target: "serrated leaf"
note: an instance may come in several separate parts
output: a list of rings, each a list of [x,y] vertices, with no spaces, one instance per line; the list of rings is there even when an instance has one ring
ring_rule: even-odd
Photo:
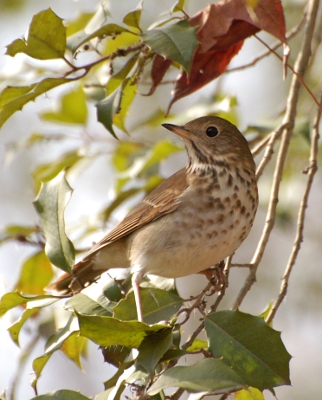
[[[138,348],[146,336],[147,335],[152,332],[156,332],[162,329],[168,329],[163,325],[155,325],[151,326],[137,321],[120,321],[114,318],[98,316],[89,316],[77,314],[79,322],[81,335],[82,335],[102,346],[106,346],[121,345],[130,348]]]
[[[137,55],[131,55],[131,58],[127,59],[125,63],[116,72],[115,69],[113,74],[109,79],[106,85],[106,91],[107,95],[109,95],[115,91],[122,83],[132,69],[135,64],[137,61]],[[114,63],[113,64],[113,68],[115,68]]]
[[[43,60],[55,59],[64,57],[66,45],[66,29],[61,19],[50,9],[50,8],[40,12],[33,17],[29,27],[26,40],[22,39],[17,39],[9,45],[7,47],[6,55],[14,56],[18,53],[22,52],[36,59]]]
[[[190,366],[180,366],[172,368],[163,373],[159,379],[152,385],[148,391],[148,394],[153,396],[162,390],[171,387],[177,387],[182,388],[190,392],[211,392],[212,394],[227,393],[234,390],[239,389],[245,386],[243,380],[231,369],[220,360],[216,359],[204,359]]]
[[[161,289],[151,288],[140,288],[140,294],[142,305],[142,311],[145,322],[149,324],[157,323],[161,321],[166,321],[172,318],[173,315],[179,310],[183,303],[183,299],[174,294]],[[133,291],[127,295],[125,299],[120,301],[114,309],[114,317],[127,322],[128,321],[137,319],[135,301]]]
[[[27,260],[24,263],[20,271],[20,275],[17,283],[15,289],[19,292],[31,294],[44,294],[44,287],[47,286],[54,276],[52,267],[44,251],[42,251],[33,255]]]
[[[165,330],[160,330],[160,331],[147,336],[142,342],[139,348],[139,354],[136,361],[137,366],[143,367],[149,374],[153,374],[156,366],[161,358],[172,345],[172,332],[167,329]]]
[[[105,362],[110,364],[117,368],[119,368],[125,361],[130,354],[132,350],[123,346],[115,345],[114,346],[110,346],[102,349],[102,352],[104,359]],[[106,385],[105,388],[107,388]]]
[[[113,119],[116,113],[118,112],[122,94],[122,89],[116,90],[110,95],[98,103],[96,104],[97,112],[97,117],[98,121],[102,123],[107,130],[116,138],[115,132],[113,128]]]
[[[32,398],[31,400],[90,400],[91,398],[85,396],[75,391],[64,389],[65,390],[60,390],[37,396]]]
[[[114,36],[118,35],[124,32],[132,34],[136,35],[135,34],[135,33],[117,24],[111,23],[110,23],[101,27],[90,34],[81,34],[83,35],[77,37],[77,40],[73,41],[72,46],[72,51],[74,52],[81,46],[92,39],[99,37]]]
[[[31,309],[25,309],[21,317],[12,325],[8,328],[9,333],[11,338],[15,344],[19,347],[20,347],[19,342],[19,335],[22,328],[25,322],[36,313],[39,311],[39,308],[35,308]]]
[[[45,78],[45,79],[37,83],[28,86],[20,87],[13,87],[9,86],[4,89],[3,90],[0,95],[0,128],[9,117],[17,111],[22,109],[24,105],[31,101],[34,101],[39,95],[43,94],[51,89],[66,83],[71,82],[71,80],[66,78]]]
[[[265,400],[263,393],[259,390],[255,388],[251,387],[246,388],[248,389],[243,389],[234,393],[235,400]]]
[[[128,109],[134,98],[136,93],[136,86],[131,84],[132,80],[131,78],[127,78],[122,82],[121,86],[110,95],[106,98],[100,102],[96,104],[98,121],[102,123],[115,138],[116,136],[113,128],[113,124],[115,124],[121,129],[126,132],[124,125],[124,120],[127,113]]]
[[[280,332],[275,331],[261,318],[242,313],[239,311],[220,311],[207,316],[205,320],[205,328],[208,338],[210,350],[215,358],[221,358],[223,362],[231,368],[244,380],[247,385],[252,386],[261,390],[268,389],[272,390],[276,386],[290,384],[289,375],[289,366],[290,356],[280,338]]]
[[[141,0],[135,10],[129,12],[125,15],[123,19],[123,23],[130,27],[132,27],[138,29],[140,32],[140,22],[143,6],[143,0]]]
[[[86,124],[88,113],[85,93],[80,85],[76,90],[72,90],[72,91],[64,95],[60,100],[60,105],[58,110],[54,112],[45,112],[40,114],[41,118],[46,121],[57,122],[72,124]]]
[[[22,295],[16,292],[10,292],[2,296],[0,304],[0,317],[4,315],[9,310],[18,306],[23,305],[28,303],[28,308],[32,308],[33,307],[29,307],[30,303],[34,303],[38,301],[44,301],[42,300],[48,301],[53,300],[57,301],[52,297],[54,296],[48,295],[32,296]]]
[[[129,79],[128,79],[124,81],[125,83],[122,87],[122,95],[119,110],[115,115],[113,119],[113,123],[121,130],[125,133],[128,133],[126,128],[125,125],[125,119],[128,114],[129,109],[136,95],[137,91],[137,86],[130,77]]]
[[[148,30],[142,34],[142,41],[155,52],[166,58],[176,62],[183,66],[184,70],[189,73],[192,58],[198,42],[196,34],[196,28],[192,28],[186,20],[183,20],[171,25],[157,29]]]
[[[48,183],[43,183],[38,196],[33,203],[42,220],[46,240],[45,251],[47,256],[52,263],[59,268],[69,273],[74,263],[74,249],[73,245],[66,235],[65,231],[64,214],[64,210],[70,199],[72,192],[72,190],[65,178],[64,174],[62,173]]]

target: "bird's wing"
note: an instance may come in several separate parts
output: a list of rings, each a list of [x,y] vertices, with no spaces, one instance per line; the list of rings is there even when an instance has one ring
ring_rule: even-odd
[[[86,256],[86,258],[97,252],[107,245],[115,241],[124,237],[148,223],[157,219],[176,210],[181,203],[180,198],[181,194],[187,189],[188,185],[186,178],[186,173],[185,169],[181,169],[162,183],[154,190],[128,214],[122,221],[101,240],[92,247]]]

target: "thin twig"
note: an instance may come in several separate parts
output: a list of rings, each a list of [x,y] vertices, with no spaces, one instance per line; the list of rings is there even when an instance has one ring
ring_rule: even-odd
[[[256,180],[258,181],[262,174],[265,168],[271,159],[274,152],[273,148],[276,142],[280,137],[282,133],[287,126],[286,124],[282,124],[271,134],[267,144],[265,150],[263,157],[258,166],[256,172]]]
[[[197,337],[199,334],[204,328],[204,321],[202,321],[200,325],[197,328],[192,334],[189,338],[187,342],[182,345],[182,349],[185,350],[191,346],[193,342]]]
[[[283,44],[281,41],[277,41],[270,46],[270,50],[268,50],[264,52],[255,58],[250,62],[241,66],[234,67],[227,70],[224,72],[227,73],[234,72],[249,68],[255,65],[261,60],[268,56],[272,53],[271,49],[276,50]],[[301,29],[306,18],[306,14],[305,12],[301,20],[298,25],[293,28],[287,33],[286,38],[288,40],[289,40],[295,36],[300,30]]]
[[[301,49],[296,60],[287,103],[285,116],[283,120],[284,129],[282,134],[280,147],[278,153],[267,214],[264,229],[253,258],[251,262],[252,266],[242,288],[239,292],[233,305],[233,309],[237,309],[250,289],[253,284],[256,280],[256,272],[265,250],[275,222],[279,191],[286,158],[291,137],[293,133],[293,128],[295,121],[300,88],[303,81],[302,77],[308,65],[311,52],[311,44],[314,32],[315,23],[319,2],[319,0],[310,0],[308,6],[308,12],[302,45]],[[321,109],[320,103],[318,106]]]
[[[310,96],[316,104],[321,110],[322,112],[322,106],[317,99],[313,93],[307,85],[303,79],[303,75],[302,75],[296,71],[296,68],[293,68],[290,64],[286,62],[286,66],[289,68],[299,81],[309,94]],[[254,35],[263,45],[269,49],[271,49],[272,53],[283,62],[283,58],[275,51],[268,46],[259,36],[255,35]],[[309,56],[311,55],[311,51],[310,49],[310,52]],[[310,48],[311,49],[311,45]]]
[[[210,309],[209,313],[214,312],[216,311],[225,294],[226,290],[227,286],[228,288],[229,275],[230,269],[232,264],[231,263],[233,256],[234,255],[230,255],[226,260],[224,271],[223,270],[225,277],[225,282],[222,287],[217,297],[215,302],[210,308]]]
[[[278,309],[286,295],[290,276],[300,250],[301,243],[303,240],[303,233],[306,209],[308,205],[308,200],[313,181],[318,168],[317,165],[318,143],[319,137],[319,125],[321,117],[321,111],[319,108],[317,114],[313,128],[313,133],[311,143],[309,166],[305,172],[308,176],[307,183],[299,209],[296,236],[293,247],[282,281],[279,294],[268,315],[266,320],[269,324],[273,319]],[[322,91],[321,93],[320,101],[322,104]]]

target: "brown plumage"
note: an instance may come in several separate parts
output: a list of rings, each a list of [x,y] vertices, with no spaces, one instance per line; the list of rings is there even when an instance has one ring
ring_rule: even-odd
[[[200,272],[212,266],[233,253],[247,236],[254,220],[258,201],[257,188],[255,178],[255,165],[246,140],[234,125],[218,117],[201,117],[182,126],[167,124],[162,125],[180,136],[184,141],[190,162],[187,167],[179,171],[163,182],[129,213],[125,218],[88,252],[84,259],[74,266],[72,275],[65,274],[47,288],[57,294],[71,294],[76,293],[93,281],[106,270],[113,268],[131,268],[133,289],[136,298],[139,321],[142,316],[139,292],[139,284],[143,276],[147,273],[174,278]]]

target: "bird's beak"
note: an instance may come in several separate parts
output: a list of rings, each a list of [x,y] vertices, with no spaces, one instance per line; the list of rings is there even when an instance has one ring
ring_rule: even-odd
[[[185,139],[191,139],[191,132],[187,130],[184,126],[179,126],[172,124],[164,123],[166,124],[162,124],[163,127],[176,134],[182,138]]]

